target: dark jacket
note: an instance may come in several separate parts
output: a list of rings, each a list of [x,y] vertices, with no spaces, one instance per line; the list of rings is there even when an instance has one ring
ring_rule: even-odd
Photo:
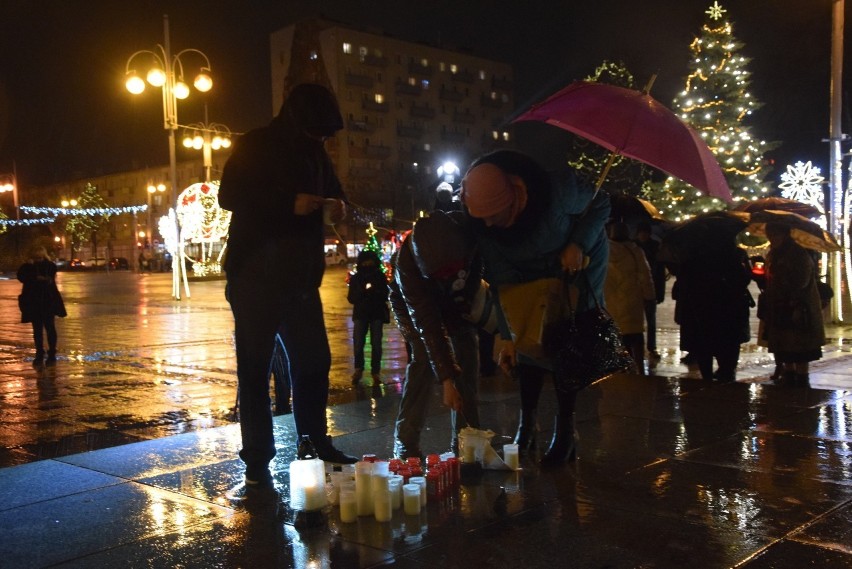
[[[471,303],[482,282],[483,268],[481,257],[477,254],[474,239],[462,225],[464,216],[459,212],[448,214],[437,211],[416,223],[413,231],[404,240],[395,258],[394,267],[395,284],[391,286],[390,300],[400,331],[407,342],[416,337],[423,340],[438,381],[458,377],[459,369],[449,337],[476,326],[464,318],[470,311]],[[454,269],[445,274],[441,271],[449,267]]]
[[[229,232],[227,256],[223,267],[230,276],[248,266],[261,278],[270,279],[284,290],[295,292],[319,288],[325,268],[324,251],[324,228],[321,209],[304,216],[294,215],[295,196],[300,192],[344,200],[342,189],[322,142],[306,135],[306,130],[330,135],[343,124],[333,99],[317,95],[328,91],[306,88],[319,86],[302,85],[294,89],[283,105],[279,114],[268,126],[250,131],[238,141],[224,169],[218,196],[220,205],[233,213]]]
[[[658,304],[665,300],[665,282],[666,278],[665,265],[657,259],[660,247],[660,243],[654,239],[650,239],[643,241],[636,239],[635,243],[644,253],[651,271],[655,292],[655,299]]]
[[[24,263],[17,271],[17,279],[23,283],[22,291],[19,297],[19,305],[22,315],[21,322],[23,323],[43,321],[52,316],[65,317],[67,314],[62,297],[56,285],[55,278],[58,269],[53,262],[45,259],[32,263]]]
[[[765,314],[761,315],[766,322],[766,335],[770,352],[785,354],[817,353],[826,342],[821,302],[817,288],[817,278],[816,265],[809,251],[789,239],[779,247],[769,250],[766,261],[766,288],[760,303],[765,306]]]
[[[677,280],[671,294],[677,303],[675,311],[677,321],[680,325],[680,348],[690,352],[701,346],[715,346],[728,343],[744,343],[750,340],[749,313],[753,300],[748,290],[751,277],[750,264],[746,252],[732,242],[728,245],[710,248],[680,264],[676,273]]]
[[[349,281],[347,299],[353,305],[352,320],[375,321],[389,322],[388,295],[388,281],[380,266],[380,261],[377,255],[369,251],[362,251],[359,255],[355,273],[351,277]],[[373,263],[367,267],[365,262],[368,258]]]

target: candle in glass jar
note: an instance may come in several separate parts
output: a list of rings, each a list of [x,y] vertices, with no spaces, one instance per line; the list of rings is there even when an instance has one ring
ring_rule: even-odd
[[[421,488],[419,484],[414,483],[404,484],[402,488],[403,492],[403,506],[405,514],[410,515],[419,515],[421,507],[420,498],[420,492]]]
[[[367,516],[373,514],[372,481],[372,469],[373,463],[364,461],[356,463],[355,481],[356,487],[357,511],[359,516]]]
[[[357,521],[357,505],[355,491],[347,489],[342,489],[339,494],[340,514],[341,523],[351,523]]]
[[[387,477],[379,477],[382,483],[378,485],[374,484],[373,489],[374,513],[376,521],[381,522],[387,522],[391,520],[392,516],[392,503]]]
[[[399,509],[402,505],[402,487],[404,483],[402,476],[396,475],[392,475],[388,478],[389,490],[391,494],[392,509],[395,510]]]
[[[520,467],[519,460],[519,446],[516,444],[503,444],[504,461],[512,470],[516,470]]]
[[[421,506],[425,506],[427,502],[427,485],[426,478],[422,476],[412,476],[409,480],[410,483],[415,483],[419,485],[421,489],[420,498],[421,502]]]

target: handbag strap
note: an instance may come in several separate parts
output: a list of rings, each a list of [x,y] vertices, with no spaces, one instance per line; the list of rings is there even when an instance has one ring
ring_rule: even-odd
[[[578,297],[579,300],[579,294],[583,294],[584,290],[583,284],[585,284],[585,293],[593,298],[595,309],[599,310],[602,308],[596,294],[593,292],[587,271],[583,269],[573,276],[565,274],[563,281],[563,285],[567,287],[573,285],[578,278],[582,279],[577,286],[579,292]],[[574,320],[577,310],[572,301],[570,291],[566,289],[565,294],[566,298],[571,320]]]

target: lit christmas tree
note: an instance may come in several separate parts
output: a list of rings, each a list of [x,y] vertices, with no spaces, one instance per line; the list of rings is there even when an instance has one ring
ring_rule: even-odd
[[[726,11],[715,1],[706,12],[708,19],[702,27],[701,35],[695,38],[690,46],[691,58],[685,88],[673,101],[673,111],[699,133],[715,155],[723,171],[735,201],[756,199],[768,195],[771,187],[763,182],[771,169],[763,161],[764,153],[774,148],[776,144],[755,139],[743,121],[762,105],[748,92],[750,72],[746,69],[749,59],[739,54],[743,44],[734,38],[731,23],[723,16]],[[720,199],[706,196],[703,192],[676,178],[670,177],[663,183],[653,184],[648,196],[670,219],[679,220],[703,212],[724,209],[728,205]]]
[[[619,194],[638,196],[643,192],[643,186],[650,178],[650,169],[644,163],[619,155],[615,160],[602,186],[602,190],[612,195]],[[568,164],[577,171],[578,175],[590,184],[595,184],[611,155],[610,151],[580,136],[573,136],[572,146],[568,153]],[[585,80],[634,89],[634,77],[622,62],[605,61]]]

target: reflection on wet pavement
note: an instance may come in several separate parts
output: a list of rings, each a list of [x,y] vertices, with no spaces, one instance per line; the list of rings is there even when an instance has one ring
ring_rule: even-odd
[[[539,450],[522,461],[522,471],[468,473],[458,491],[411,517],[397,510],[386,524],[369,517],[343,524],[336,508],[327,508],[321,527],[297,532],[289,504],[289,463],[294,460],[295,430],[291,414],[274,419],[278,455],[271,464],[275,488],[260,493],[244,486],[238,425],[233,422],[235,382],[231,316],[218,281],[192,283],[192,298],[177,302],[169,300],[170,282],[164,275],[74,273],[60,276],[71,316],[60,324],[61,359],[55,368],[32,368],[27,327],[8,319],[0,324],[0,465],[0,485],[0,565],[14,567],[76,566],[185,567],[624,567],[852,567],[852,358],[844,329],[832,329],[825,359],[813,365],[811,387],[780,387],[768,381],[773,359],[760,347],[745,345],[736,384],[704,383],[683,365],[669,306],[661,305],[659,341],[662,358],[651,377],[615,376],[581,393],[578,400],[579,461],[556,469],[540,470],[535,460],[547,440],[555,405],[549,386],[541,400]],[[329,272],[323,295],[334,359],[332,377],[334,405],[327,410],[330,433],[344,452],[390,457],[406,351],[390,326],[386,335],[384,383],[351,385],[350,311],[341,270]],[[481,379],[482,425],[497,433],[492,442],[498,450],[514,433],[518,404],[517,385],[503,376]],[[424,451],[445,451],[450,439],[448,412],[440,407],[437,386],[422,438]],[[17,284],[0,281],[0,306],[11,315],[18,291]]]

